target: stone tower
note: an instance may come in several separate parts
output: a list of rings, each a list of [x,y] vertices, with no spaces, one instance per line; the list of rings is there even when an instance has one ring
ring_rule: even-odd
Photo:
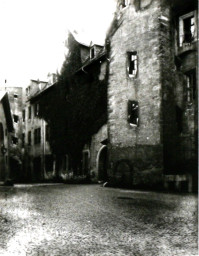
[[[108,148],[109,156],[109,175],[112,180],[129,186],[144,183],[148,179],[152,184],[161,181],[163,175],[173,175],[173,181],[175,182],[175,175],[181,175],[179,166],[182,161],[179,156],[180,149],[179,138],[183,137],[181,129],[186,126],[186,107],[182,108],[182,103],[179,104],[179,97],[183,98],[184,105],[187,105],[187,86],[184,80],[181,68],[189,60],[184,60],[180,57],[180,67],[177,63],[179,56],[179,51],[186,46],[182,44],[179,33],[184,33],[190,22],[184,23],[184,28],[180,28],[180,17],[185,17],[187,10],[190,9],[190,13],[193,13],[195,28],[189,28],[193,31],[193,39],[188,43],[194,53],[192,53],[192,57],[193,67],[190,69],[196,69],[196,63],[193,59],[197,51],[193,49],[196,38],[196,18],[194,1],[190,1],[187,7],[186,1],[173,1],[173,2],[161,0],[120,0],[117,5],[117,9],[114,20],[108,34],[108,40],[110,48],[108,57],[109,61],[108,110],[108,130],[109,144]],[[191,137],[197,130],[197,121],[192,117],[192,122],[193,130],[185,135]],[[197,93],[195,88],[196,79],[192,77],[191,94],[192,95]],[[195,113],[197,97],[192,96],[192,113]],[[196,155],[192,154],[193,155],[186,159],[194,161]],[[192,145],[190,150],[194,150],[195,145]],[[184,53],[191,51],[185,49]],[[180,10],[179,15],[175,10]],[[187,174],[190,170],[184,170]]]

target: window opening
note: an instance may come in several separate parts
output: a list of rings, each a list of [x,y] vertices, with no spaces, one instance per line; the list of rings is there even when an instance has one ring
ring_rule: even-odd
[[[95,51],[94,47],[90,49],[90,57],[92,60],[95,56]]]
[[[135,101],[129,100],[128,103],[128,121],[131,127],[132,126],[138,126],[139,122],[139,106],[137,101]]]
[[[18,143],[18,138],[13,136],[12,137],[12,141],[14,145],[17,145]]]
[[[39,144],[41,141],[41,128],[38,128],[34,130],[34,144]]]
[[[29,115],[29,119],[31,119],[31,106],[28,107]]]
[[[196,96],[196,73],[197,72],[193,71],[191,72],[190,72],[185,75],[186,83],[186,98],[187,102],[191,102],[195,100]]]
[[[128,57],[128,66],[127,68],[129,77],[132,78],[136,77],[137,73],[137,52],[129,52],[127,53]]]
[[[25,120],[25,110],[23,110],[22,115],[22,119],[24,123]]]
[[[127,6],[128,2],[128,0],[121,0],[121,2],[120,6],[123,8],[125,8]]]
[[[194,23],[194,16],[184,19],[184,40],[185,44],[186,42],[188,43],[193,41],[194,39],[195,26]]]
[[[182,46],[183,46],[183,43],[188,44],[192,43],[196,38],[196,30],[197,32],[196,23],[196,15],[195,11],[194,11],[179,17],[179,45]]]
[[[37,116],[38,116],[39,112],[39,104],[35,104],[34,107],[34,115]]]
[[[18,123],[19,119],[19,116],[17,115],[13,115],[14,122],[17,123]]]

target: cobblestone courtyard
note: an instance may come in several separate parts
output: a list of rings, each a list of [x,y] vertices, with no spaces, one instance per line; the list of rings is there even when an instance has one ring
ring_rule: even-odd
[[[15,256],[38,255],[42,256],[53,255],[57,256],[66,255],[115,255],[152,256],[186,256],[197,255],[197,196],[185,194],[172,194],[123,190],[110,188],[104,188],[97,185],[48,185],[46,186],[30,186],[0,187],[0,255],[10,256],[11,255]]]

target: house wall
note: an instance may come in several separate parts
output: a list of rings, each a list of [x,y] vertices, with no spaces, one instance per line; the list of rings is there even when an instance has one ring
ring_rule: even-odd
[[[110,39],[110,68],[108,90],[108,133],[110,142],[109,147],[109,176],[115,176],[117,163],[122,160],[127,160],[126,165],[132,165],[125,168],[133,170],[134,176],[138,172],[148,169],[161,167],[163,162],[163,154],[161,136],[161,66],[159,54],[160,52],[160,39],[159,41],[160,25],[159,18],[161,11],[160,1],[144,1],[142,7],[131,1],[128,7],[118,10],[117,21],[118,27]],[[136,100],[139,104],[139,127],[131,127],[127,120],[127,106],[128,100]],[[136,78],[129,78],[127,70],[127,51],[137,51],[138,61],[138,72]]]
[[[45,165],[45,156],[47,155],[51,155],[51,151],[50,148],[49,143],[46,139],[46,122],[42,119],[38,118],[34,113],[34,104],[30,104],[29,101],[25,109],[26,110],[25,129],[25,140],[26,162],[26,167],[27,173],[26,175],[29,179],[37,181],[47,179],[51,179],[52,177],[52,171],[46,170]],[[40,128],[41,130],[40,137],[41,135],[40,143],[35,144],[34,139],[34,133],[35,129],[37,129]],[[40,161],[41,166],[39,167],[35,169],[34,165],[34,161]],[[28,144],[28,132],[31,131],[31,145]],[[31,117],[30,120],[28,114],[29,110],[29,107],[31,107]],[[41,160],[36,160],[39,159]]]
[[[9,142],[10,140],[9,136],[10,136],[8,132],[5,115],[2,103],[0,101],[0,122],[2,123],[3,127],[4,136],[4,140],[3,141],[1,137],[0,140],[0,182],[4,181],[9,178],[9,145],[10,147]],[[3,144],[6,149],[6,153],[4,154],[3,155],[2,148]]]

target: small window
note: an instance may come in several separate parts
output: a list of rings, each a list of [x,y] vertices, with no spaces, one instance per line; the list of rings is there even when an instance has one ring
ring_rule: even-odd
[[[186,98],[187,102],[193,102],[195,100],[196,96],[196,74],[195,70],[190,72],[189,72],[185,75],[186,83]]]
[[[128,2],[128,0],[121,0],[120,6],[123,8],[125,8],[127,6]]]
[[[14,122],[17,123],[18,123],[19,119],[19,116],[17,115],[13,115]]]
[[[196,19],[196,12],[191,12],[189,13],[184,15],[180,17],[179,18],[179,45],[182,46],[184,45],[182,44],[189,44],[196,40],[197,36]]]
[[[29,96],[30,94],[30,86],[26,88],[26,96]]]
[[[35,104],[34,107],[34,115],[37,116],[38,116],[39,112],[39,104]]]
[[[18,96],[15,92],[14,95],[14,99],[18,99]]]
[[[41,128],[38,128],[34,130],[34,144],[39,144],[41,141]]]
[[[127,66],[128,76],[131,78],[135,78],[137,74],[137,52],[129,52],[127,53],[128,59],[128,68]]]
[[[90,59],[93,59],[95,56],[95,50],[93,46],[90,50]]]
[[[12,137],[12,141],[14,145],[17,145],[18,143],[18,138],[13,136]]]
[[[24,123],[25,121],[25,108],[22,113],[22,117]]]
[[[31,139],[31,131],[29,131],[28,134],[28,145],[30,146],[32,142]]]
[[[129,100],[128,103],[128,121],[131,127],[132,126],[138,126],[139,122],[139,106],[137,101],[133,101]]]
[[[31,105],[30,107],[29,105],[28,110],[29,115],[28,116],[30,120],[31,118]]]

